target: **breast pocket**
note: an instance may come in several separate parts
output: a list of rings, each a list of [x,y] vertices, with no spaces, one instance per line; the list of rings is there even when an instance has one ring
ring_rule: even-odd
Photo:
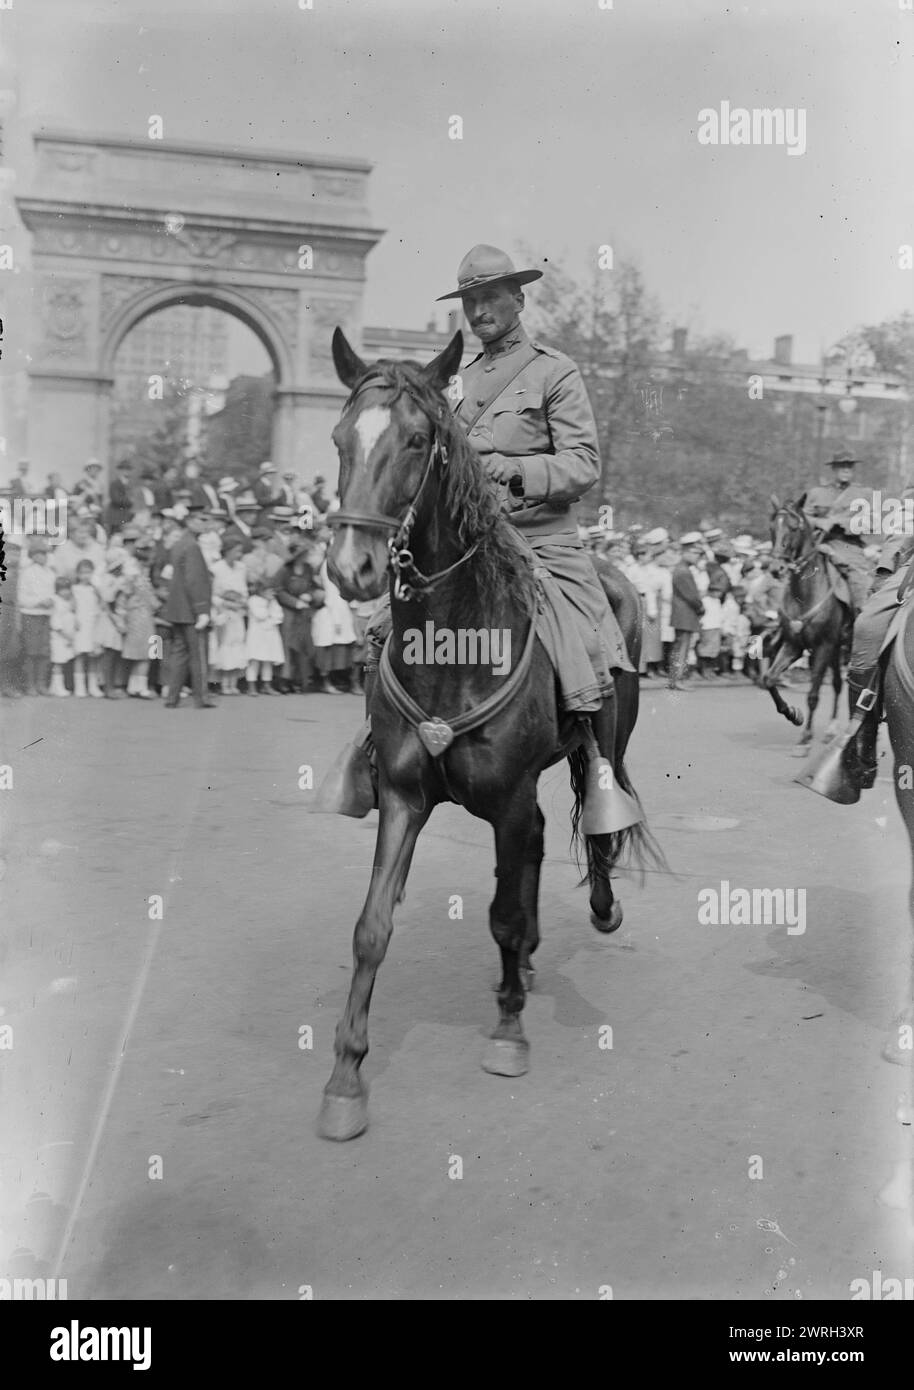
[[[496,452],[512,457],[549,451],[551,447],[542,390],[528,390],[521,393],[507,395],[496,403],[493,409],[493,445]]]

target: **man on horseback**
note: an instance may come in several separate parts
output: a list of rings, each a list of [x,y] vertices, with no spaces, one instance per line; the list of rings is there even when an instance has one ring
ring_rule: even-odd
[[[599,478],[600,468],[596,425],[582,377],[570,357],[527,336],[519,320],[526,303],[521,286],[542,276],[541,270],[516,271],[508,255],[493,246],[477,245],[464,258],[458,270],[458,288],[439,299],[460,298],[468,323],[484,350],[461,371],[461,397],[455,414],[491,480],[504,490],[503,507],[533,551],[537,564],[556,584],[575,621],[553,625],[554,660],[566,712],[596,711],[613,688],[611,668],[633,671],[619,627],[589,555],[580,542],[571,507]]]
[[[874,787],[877,771],[877,739],[881,710],[883,644],[900,605],[911,592],[911,571],[914,564],[914,538],[903,534],[890,537],[883,546],[877,562],[873,590],[862,607],[854,625],[852,650],[847,673],[851,721],[836,749],[821,758],[821,767],[813,770],[807,781],[813,783],[812,788],[841,804],[856,802],[861,791]],[[840,756],[835,767],[835,758],[840,749]]]
[[[540,607],[538,630],[552,660],[564,712],[581,716],[593,714],[594,735],[601,755],[612,760],[615,719],[604,703],[614,690],[612,670],[635,671],[604,586],[628,593],[623,576],[599,578],[590,557],[580,542],[571,507],[598,479],[600,470],[596,425],[583,381],[576,365],[564,354],[527,337],[519,317],[525,305],[522,285],[542,277],[538,269],[517,270],[505,252],[488,245],[478,245],[465,256],[458,270],[458,288],[440,299],[460,298],[468,321],[484,348],[454,382],[455,414],[492,482],[502,491],[502,506],[530,549],[529,558],[546,600]],[[375,672],[391,626],[389,597],[382,598],[367,630],[366,705],[370,705]],[[365,736],[354,745],[353,760],[366,745]]]
[[[814,487],[807,492],[802,508],[810,521],[822,533],[824,553],[829,554],[848,583],[854,617],[860,610],[870,595],[871,573],[864,551],[868,538],[859,531],[859,518],[855,518],[851,508],[855,499],[866,498],[866,492],[853,481],[853,470],[857,461],[851,451],[843,450],[835,453],[828,465],[833,471],[832,483]]]

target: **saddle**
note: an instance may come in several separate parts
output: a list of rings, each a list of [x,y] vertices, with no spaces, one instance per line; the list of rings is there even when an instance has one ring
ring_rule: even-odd
[[[828,577],[833,592],[838,600],[845,605],[852,614],[856,613],[849,584],[844,574],[841,561],[831,548],[828,542],[824,541],[819,544],[819,553],[825,557],[828,563]]]

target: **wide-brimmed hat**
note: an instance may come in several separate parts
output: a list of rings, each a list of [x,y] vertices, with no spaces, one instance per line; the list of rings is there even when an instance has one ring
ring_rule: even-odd
[[[704,539],[709,542],[719,539],[723,534],[722,528],[717,527],[713,527],[703,531]]]
[[[542,271],[535,269],[516,270],[508,254],[496,247],[485,244],[477,244],[465,255],[458,268],[457,277],[458,289],[438,297],[438,302],[459,297],[483,285],[492,285],[509,279],[520,285],[542,278]]]
[[[260,504],[252,491],[246,490],[235,499],[235,511],[249,510],[260,511]]]
[[[669,544],[669,534],[666,528],[662,527],[656,527],[644,534],[640,539],[646,544],[650,546],[665,544]]]
[[[259,466],[259,474],[274,473],[277,471],[274,464],[269,460],[264,460]]]
[[[238,489],[239,484],[237,480],[229,475],[219,480],[216,489],[218,493],[232,492]]]
[[[95,458],[90,458],[85,465],[85,471],[92,469],[96,469],[101,470],[103,466],[99,460]]]
[[[704,542],[704,538],[699,530],[687,533],[680,537],[679,544],[682,547],[687,547],[695,545],[701,546]]]
[[[270,513],[270,519],[279,522],[287,522],[296,517],[296,513],[292,507],[282,505],[273,508]]]
[[[858,461],[852,451],[845,449],[836,452],[828,462],[830,467],[855,465]]]

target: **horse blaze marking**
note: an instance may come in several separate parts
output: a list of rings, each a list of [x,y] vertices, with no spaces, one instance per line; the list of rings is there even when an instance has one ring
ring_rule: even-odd
[[[364,462],[367,462],[373,449],[381,436],[390,424],[390,412],[387,407],[375,406],[366,410],[361,414],[356,422],[356,430],[361,444]]]

